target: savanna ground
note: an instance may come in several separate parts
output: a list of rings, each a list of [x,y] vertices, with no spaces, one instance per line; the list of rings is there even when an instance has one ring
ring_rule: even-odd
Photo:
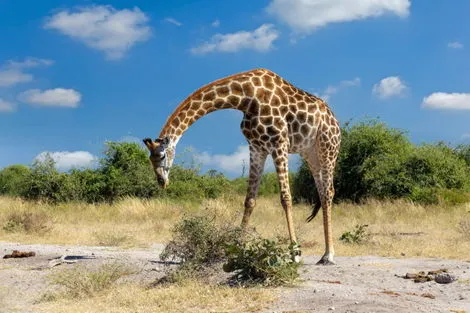
[[[163,200],[141,200],[130,198],[111,204],[68,203],[53,205],[0,197],[0,245],[2,256],[14,249],[37,252],[35,257],[20,259],[2,259],[0,265],[0,311],[15,312],[319,312],[330,310],[343,312],[470,312],[470,204],[445,207],[438,205],[424,207],[404,200],[389,202],[369,201],[362,205],[343,203],[335,205],[333,211],[333,229],[338,266],[314,266],[324,250],[321,212],[312,223],[304,223],[311,210],[308,205],[296,205],[294,209],[295,226],[302,248],[304,265],[300,268],[301,278],[294,286],[273,288],[242,288],[216,284],[210,284],[189,280],[176,285],[150,287],[152,282],[163,275],[163,265],[157,259],[164,245],[170,239],[172,226],[185,215],[208,214],[235,224],[240,223],[243,199],[239,197],[206,201],[201,204]],[[264,238],[287,237],[287,229],[284,214],[277,197],[259,199],[252,217],[252,225]],[[434,282],[416,283],[396,276],[411,272],[436,270],[444,267],[459,279],[454,283],[441,285]],[[337,239],[344,233],[353,231],[356,225],[367,225],[368,237],[361,243],[347,243]],[[63,255],[75,256],[77,263],[48,267],[50,259]]]

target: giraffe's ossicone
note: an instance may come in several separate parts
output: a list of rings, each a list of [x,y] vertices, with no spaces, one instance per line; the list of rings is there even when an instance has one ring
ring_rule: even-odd
[[[180,104],[168,119],[162,129],[158,138],[154,140],[147,138],[143,140],[150,152],[150,159],[160,186],[165,187],[169,184],[168,175],[174,159],[176,146],[180,138],[190,125],[203,116],[211,112],[222,109],[234,109],[242,111],[244,115],[241,125],[241,129],[249,144],[250,156],[249,180],[242,226],[246,227],[255,205],[257,192],[267,156],[272,155],[279,181],[281,203],[285,211],[291,242],[297,244],[292,216],[292,202],[288,179],[288,153],[298,153],[306,160],[313,175],[321,202],[316,206],[308,220],[312,219],[322,206],[326,250],[318,264],[334,264],[334,254],[331,221],[331,207],[334,194],[333,175],[341,140],[340,126],[333,113],[325,102],[319,98],[294,86],[278,75],[266,69],[256,69],[220,79],[202,87],[193,93]]]

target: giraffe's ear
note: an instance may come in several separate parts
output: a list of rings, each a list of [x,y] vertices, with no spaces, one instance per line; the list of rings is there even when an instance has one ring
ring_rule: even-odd
[[[156,147],[156,143],[154,142],[149,138],[145,138],[144,140],[143,138],[143,141],[146,146],[150,151],[154,151]]]

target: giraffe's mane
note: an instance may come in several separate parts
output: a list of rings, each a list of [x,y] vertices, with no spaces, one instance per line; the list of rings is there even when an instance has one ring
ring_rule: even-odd
[[[166,134],[166,132],[170,126],[171,122],[182,110],[186,109],[186,105],[190,102],[192,98],[197,98],[198,95],[202,93],[216,85],[226,82],[238,77],[257,71],[271,72],[269,70],[261,68],[257,68],[247,71],[241,72],[212,81],[212,82],[201,87],[192,93],[184,100],[180,103],[174,111],[169,117],[166,121],[164,126],[161,131],[160,136],[161,137]]]

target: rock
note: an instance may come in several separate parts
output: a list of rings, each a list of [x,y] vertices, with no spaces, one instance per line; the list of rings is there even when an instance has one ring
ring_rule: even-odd
[[[437,283],[442,284],[447,284],[455,281],[456,279],[456,277],[455,276],[448,273],[439,273],[441,274],[437,274],[434,279]]]
[[[329,307],[328,310],[330,311],[334,311],[335,309],[335,307]]]

